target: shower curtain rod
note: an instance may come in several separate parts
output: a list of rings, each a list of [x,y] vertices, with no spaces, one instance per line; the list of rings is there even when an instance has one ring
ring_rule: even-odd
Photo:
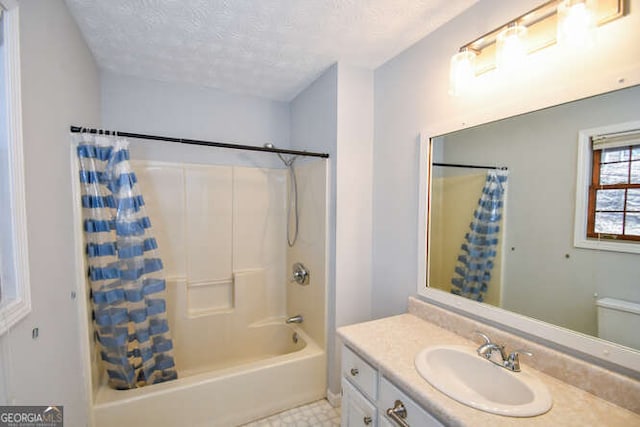
[[[71,133],[86,133],[106,135],[110,135],[158,141],[172,142],[195,145],[234,149],[284,154],[324,158],[329,158],[329,154],[313,152],[284,149],[227,143],[181,138],[152,135],[125,132],[75,126],[70,126]]]
[[[508,167],[504,166],[490,166],[476,165],[460,164],[438,163],[432,163],[433,166],[448,167],[463,168],[480,169],[503,170],[508,170]]]

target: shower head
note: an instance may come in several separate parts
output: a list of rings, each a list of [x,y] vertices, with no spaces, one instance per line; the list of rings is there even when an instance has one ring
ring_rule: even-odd
[[[278,152],[276,152],[277,155],[280,159],[287,167],[291,167],[296,158],[296,156],[294,156],[287,160]],[[265,143],[262,147],[269,149],[276,149],[276,147],[271,143]]]

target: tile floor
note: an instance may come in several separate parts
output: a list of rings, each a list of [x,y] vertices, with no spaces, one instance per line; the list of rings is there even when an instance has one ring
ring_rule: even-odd
[[[340,426],[340,408],[335,408],[330,405],[327,400],[323,399],[304,406],[297,407],[275,415],[246,424],[241,427],[336,427]]]

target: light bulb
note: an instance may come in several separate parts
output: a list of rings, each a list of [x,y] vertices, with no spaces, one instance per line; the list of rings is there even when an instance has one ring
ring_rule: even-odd
[[[527,31],[526,27],[513,23],[498,34],[496,42],[496,65],[499,70],[504,71],[514,71],[520,69],[525,64],[527,53],[526,47],[524,41]]]
[[[595,40],[595,31],[596,23],[595,14],[596,0],[564,0],[558,6],[557,13],[558,17],[557,38],[559,44],[580,49],[588,48],[594,44]]]
[[[450,75],[449,94],[453,96],[458,96],[468,91],[472,87],[475,76],[475,60],[476,54],[468,50],[464,49],[452,56],[450,63]]]

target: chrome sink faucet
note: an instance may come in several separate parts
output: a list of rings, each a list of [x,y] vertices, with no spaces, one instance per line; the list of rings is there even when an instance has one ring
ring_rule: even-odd
[[[515,350],[507,355],[504,345],[502,345],[492,342],[490,338],[485,334],[476,330],[474,333],[484,339],[484,343],[476,350],[478,355],[488,360],[497,365],[514,372],[520,372],[519,354],[524,354],[530,356],[534,356],[531,352],[524,350]],[[496,361],[492,356],[497,351],[500,355],[500,360]]]
[[[500,345],[492,342],[490,338],[485,334],[478,331],[473,332],[483,338],[484,342],[477,350],[478,355],[487,359],[491,360],[494,352],[497,351],[500,353],[501,359],[503,361],[507,359],[508,357],[505,351],[504,345]]]

